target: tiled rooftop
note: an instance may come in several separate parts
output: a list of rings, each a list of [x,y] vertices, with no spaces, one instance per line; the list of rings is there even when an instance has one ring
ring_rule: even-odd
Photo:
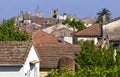
[[[59,59],[63,57],[70,56],[74,58],[75,57],[75,53],[78,53],[80,50],[80,46],[76,45],[68,44],[65,43],[61,44],[40,44],[35,47],[41,59],[40,65],[41,63],[40,67],[43,68],[57,68]]]
[[[79,31],[74,33],[75,36],[82,37],[100,37],[102,32],[101,33],[101,28],[99,24],[95,24],[91,26],[86,28],[86,29]]]
[[[2,65],[7,64],[24,64],[25,61],[29,52],[31,46],[31,42],[27,41],[28,42],[22,41],[20,42],[16,41],[18,42],[14,41],[12,41],[2,42],[1,40],[0,45],[0,64],[4,64]]]
[[[48,24],[52,24],[54,20],[52,19],[54,18],[34,18],[33,17],[32,22],[37,24],[42,25],[45,23]]]
[[[38,44],[58,44],[59,42],[57,38],[56,38],[52,35],[48,34],[45,32],[41,30],[36,30],[38,31],[33,32],[33,41],[35,45]]]

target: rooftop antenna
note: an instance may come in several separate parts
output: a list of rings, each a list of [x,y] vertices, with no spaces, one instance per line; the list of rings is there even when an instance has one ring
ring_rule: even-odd
[[[91,13],[89,11],[89,17],[91,17]]]

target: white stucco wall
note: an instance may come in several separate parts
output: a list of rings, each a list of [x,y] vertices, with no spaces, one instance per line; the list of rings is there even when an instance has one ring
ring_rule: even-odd
[[[120,27],[120,19],[118,20],[117,20],[108,24],[107,24],[103,26],[103,30],[108,29],[106,30],[113,31],[115,28]]]
[[[64,20],[66,20],[67,16],[65,15],[57,15],[57,19]]]
[[[65,17],[61,15],[57,15],[57,19],[63,20],[64,18]]]
[[[43,26],[36,23],[33,23],[31,24],[41,28]]]
[[[71,37],[64,37],[64,41],[65,41],[72,44],[73,42],[73,38]]]
[[[94,38],[90,37],[92,38],[80,37],[82,38],[77,38],[77,40],[83,40],[84,41],[89,40],[93,40],[95,45],[98,43],[98,39],[96,38]]]
[[[53,32],[55,30],[61,29],[64,28],[68,29],[72,31],[74,31],[74,29],[72,27],[68,27],[67,25],[60,24],[56,24],[58,25],[54,25],[50,27],[43,29],[42,30],[47,33],[49,34]],[[78,30],[76,29],[75,29],[76,32]]]
[[[31,20],[24,20],[24,23],[26,23],[30,24],[31,22]]]
[[[39,61],[39,59],[35,51],[34,46],[32,46],[29,53],[28,57],[24,65],[24,73],[26,73],[27,75],[27,73],[30,69],[30,61],[37,60],[35,61]],[[36,66],[34,67],[37,67],[38,72],[37,70],[38,76],[39,77],[39,63],[38,63],[34,65]],[[27,76],[28,75],[24,76],[27,77]],[[31,75],[30,77],[32,77]]]
[[[91,24],[85,24],[87,23],[83,24],[87,27],[89,27],[93,25]]]
[[[25,63],[24,62],[23,66],[8,66],[10,65],[6,66],[0,66],[0,77],[27,77],[27,74],[30,69],[30,61],[35,60],[39,61],[39,59],[37,55],[33,46],[32,46],[29,53]],[[39,77],[39,63],[38,63],[34,65],[36,66],[34,67],[37,67],[37,72],[38,76],[36,77]],[[29,77],[34,77],[32,76],[31,76]],[[26,75],[25,76],[25,74],[26,74]]]

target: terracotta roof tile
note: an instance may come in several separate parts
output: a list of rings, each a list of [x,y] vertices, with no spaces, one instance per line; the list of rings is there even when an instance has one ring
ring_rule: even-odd
[[[29,50],[31,46],[31,43],[27,41],[27,42],[24,41],[20,42],[16,41],[18,42],[14,41],[7,42],[9,41],[3,42],[1,40],[0,45],[0,64],[23,64],[25,61],[27,57]]]
[[[45,23],[52,24],[54,20],[53,18],[34,18],[33,17],[32,22],[37,24],[42,25]]]
[[[59,29],[51,33],[53,35],[55,35],[55,37],[59,37],[62,36],[62,33],[64,37],[65,36],[69,37],[73,35],[70,35],[74,32],[73,31],[66,28],[63,28]]]
[[[41,59],[41,67],[39,68],[57,68],[59,59],[63,57],[70,56],[74,58],[75,57],[75,53],[78,53],[80,50],[80,46],[76,45],[68,44],[62,43],[64,44],[40,44],[35,47]]]
[[[45,32],[41,30],[36,30],[38,31],[33,32],[33,39],[34,45],[39,44],[58,44],[59,42],[57,38],[56,38],[52,35],[48,34]]]
[[[95,24],[91,26],[86,28],[86,29],[79,31],[74,33],[73,35],[81,37],[100,37],[101,35],[101,28],[99,24]]]
[[[74,45],[67,43],[60,43],[57,38],[56,38],[52,35],[48,34],[45,32],[41,30],[38,30],[34,32],[33,35],[33,40],[35,48],[38,53],[40,57],[41,61],[40,64],[41,62],[41,68],[57,68],[58,63],[59,59],[63,57],[68,56],[74,57],[76,55],[74,54],[80,51],[80,46],[76,45]]]

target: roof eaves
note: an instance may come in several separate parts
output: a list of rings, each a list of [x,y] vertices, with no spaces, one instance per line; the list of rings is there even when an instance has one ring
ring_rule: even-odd
[[[0,66],[12,66],[10,67],[15,66],[20,66],[21,67],[25,64],[0,64]]]
[[[24,64],[27,58],[31,48],[33,46],[31,41],[28,49],[27,47],[27,53],[25,55],[24,59],[22,60],[22,64]]]
[[[76,37],[101,37],[101,35],[73,35]]]

